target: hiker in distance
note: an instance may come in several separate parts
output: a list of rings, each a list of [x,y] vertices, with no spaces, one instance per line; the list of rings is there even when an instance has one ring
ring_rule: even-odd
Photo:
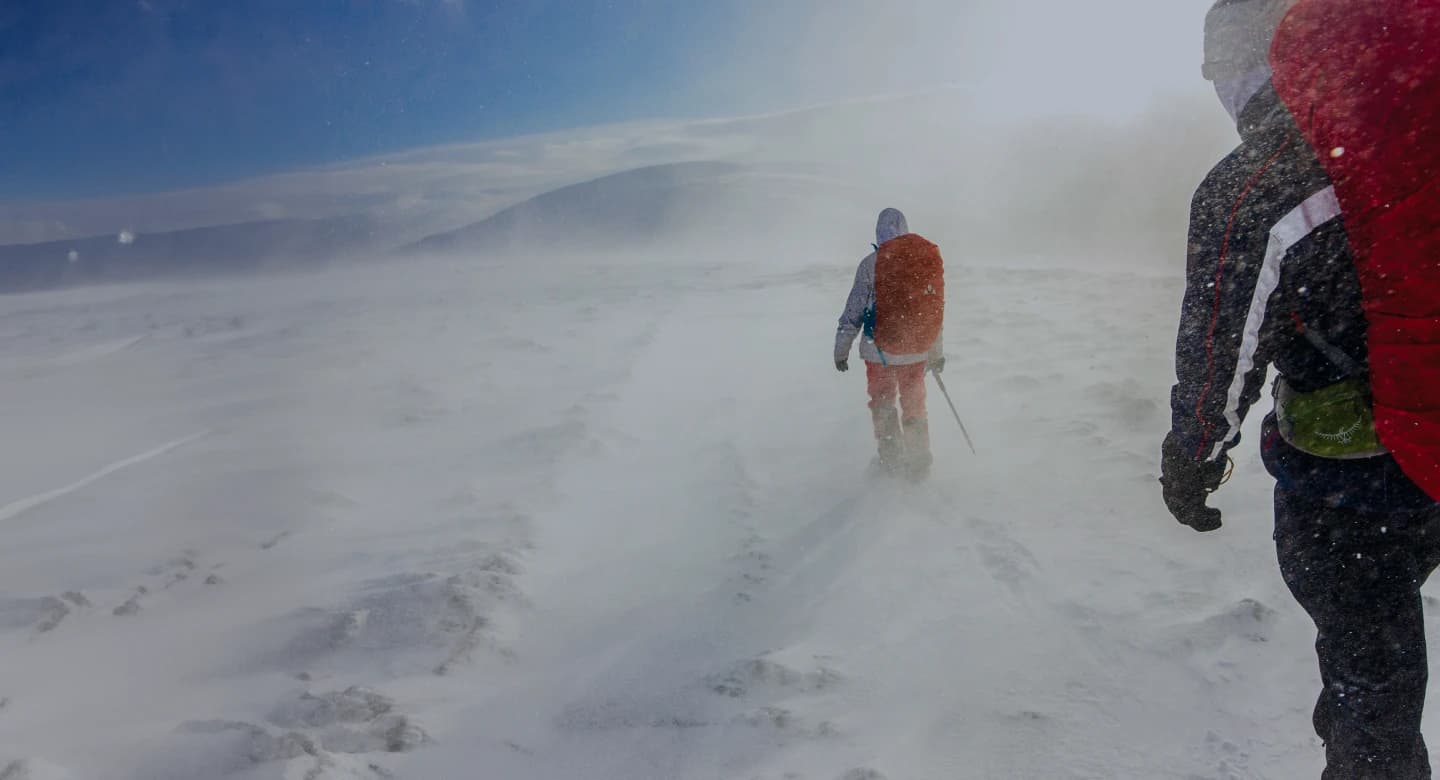
[[[919,482],[928,476],[932,462],[926,406],[925,374],[927,370],[940,374],[945,364],[942,348],[944,308],[944,269],[939,247],[911,231],[902,212],[889,207],[879,214],[874,249],[860,264],[835,336],[834,363],[838,371],[848,371],[850,350],[857,336],[861,336],[859,352],[866,368],[869,402],[878,452],[872,466],[882,474],[898,474]]]
[[[1178,521],[1202,533],[1221,528],[1221,512],[1205,503],[1222,482],[1248,408],[1258,400],[1270,365],[1277,369],[1274,410],[1263,421],[1260,446],[1263,462],[1274,479],[1274,535],[1281,572],[1294,597],[1315,622],[1322,689],[1313,713],[1314,728],[1326,746],[1325,780],[1427,780],[1432,774],[1420,727],[1427,677],[1424,617],[1419,589],[1440,562],[1440,435],[1440,388],[1434,356],[1440,342],[1440,277],[1432,270],[1440,237],[1440,158],[1434,141],[1440,119],[1439,1],[1433,0],[1219,0],[1206,16],[1204,73],[1238,128],[1242,144],[1210,172],[1192,199],[1187,280],[1176,347],[1171,430],[1161,449],[1164,503]],[[1416,121],[1432,141],[1417,149]],[[1384,256],[1386,274],[1370,263]]]

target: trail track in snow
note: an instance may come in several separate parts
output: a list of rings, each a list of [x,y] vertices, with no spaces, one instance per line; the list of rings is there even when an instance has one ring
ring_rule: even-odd
[[[0,523],[12,520],[38,507],[81,490],[92,484],[123,470],[157,459],[209,435],[208,430],[180,439],[175,440],[138,454],[110,464],[91,474],[68,485],[36,495],[14,501],[0,507]]]

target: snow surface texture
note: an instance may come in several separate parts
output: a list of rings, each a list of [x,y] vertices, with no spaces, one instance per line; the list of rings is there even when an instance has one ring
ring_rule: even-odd
[[[7,442],[0,486],[0,779],[395,778],[844,780],[994,778],[1286,779],[1318,776],[1322,753],[1307,721],[1317,685],[1309,621],[1284,591],[1270,544],[1269,485],[1250,446],[1242,446],[1235,480],[1215,498],[1228,523],[1221,533],[1200,537],[1167,517],[1155,482],[1180,274],[1067,264],[1000,267],[949,249],[948,381],[980,452],[972,456],[934,393],[935,476],[921,488],[863,477],[872,446],[860,377],[830,368],[832,328],[870,225],[857,218],[853,253],[799,246],[723,254],[676,242],[665,255],[433,258],[266,280],[113,287],[0,298],[0,411]]]
[[[94,289],[2,299],[4,424],[11,443],[0,477],[6,543],[0,549],[0,778],[11,779],[349,779],[353,777],[556,779],[1288,779],[1318,776],[1320,751],[1307,720],[1316,685],[1309,621],[1288,597],[1271,558],[1268,481],[1246,445],[1233,483],[1218,495],[1226,530],[1204,538],[1168,520],[1155,485],[1178,275],[987,266],[950,254],[949,382],[982,455],[972,457],[933,396],[936,476],[921,488],[863,479],[871,447],[861,381],[828,368],[830,331],[856,258],[809,258],[798,252],[752,259],[540,258],[508,263],[434,259],[267,281]]]

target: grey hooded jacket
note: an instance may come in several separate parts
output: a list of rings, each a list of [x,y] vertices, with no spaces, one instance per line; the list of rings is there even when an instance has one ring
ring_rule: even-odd
[[[875,306],[875,271],[876,255],[873,251],[860,264],[843,313],[840,318],[835,341],[834,358],[836,362],[847,360],[856,337],[861,336],[859,349],[861,357],[865,362],[889,365],[910,365],[938,360],[943,353],[943,333],[927,353],[913,354],[882,354],[870,337],[862,335],[866,313]],[[888,208],[880,213],[876,229],[876,247],[892,239],[910,233],[904,214],[896,209]]]

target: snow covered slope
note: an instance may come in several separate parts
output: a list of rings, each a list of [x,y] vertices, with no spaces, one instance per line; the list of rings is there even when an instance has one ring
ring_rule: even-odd
[[[680,227],[672,224],[696,213],[725,213],[723,200],[717,190],[740,171],[738,166],[714,162],[698,162],[650,166],[626,171],[544,193],[470,225],[427,237],[406,249],[410,251],[435,252],[471,251],[493,253],[543,241],[547,246],[558,244],[581,249],[601,246],[612,248],[651,238],[664,230]]]
[[[683,242],[658,255],[427,258],[274,280],[103,288],[0,298],[0,534],[0,777],[142,779],[384,778],[890,780],[977,778],[1290,778],[1316,776],[1321,754],[1307,722],[1315,686],[1309,622],[1283,591],[1269,545],[1267,484],[1249,446],[1219,501],[1228,526],[1202,538],[1168,519],[1154,483],[1180,274],[1058,265],[1017,269],[950,251],[949,382],[981,453],[971,456],[936,394],[931,408],[938,467],[918,490],[862,476],[871,451],[861,379],[829,367],[832,326],[870,226],[856,223],[852,251],[798,238],[765,255]]]

